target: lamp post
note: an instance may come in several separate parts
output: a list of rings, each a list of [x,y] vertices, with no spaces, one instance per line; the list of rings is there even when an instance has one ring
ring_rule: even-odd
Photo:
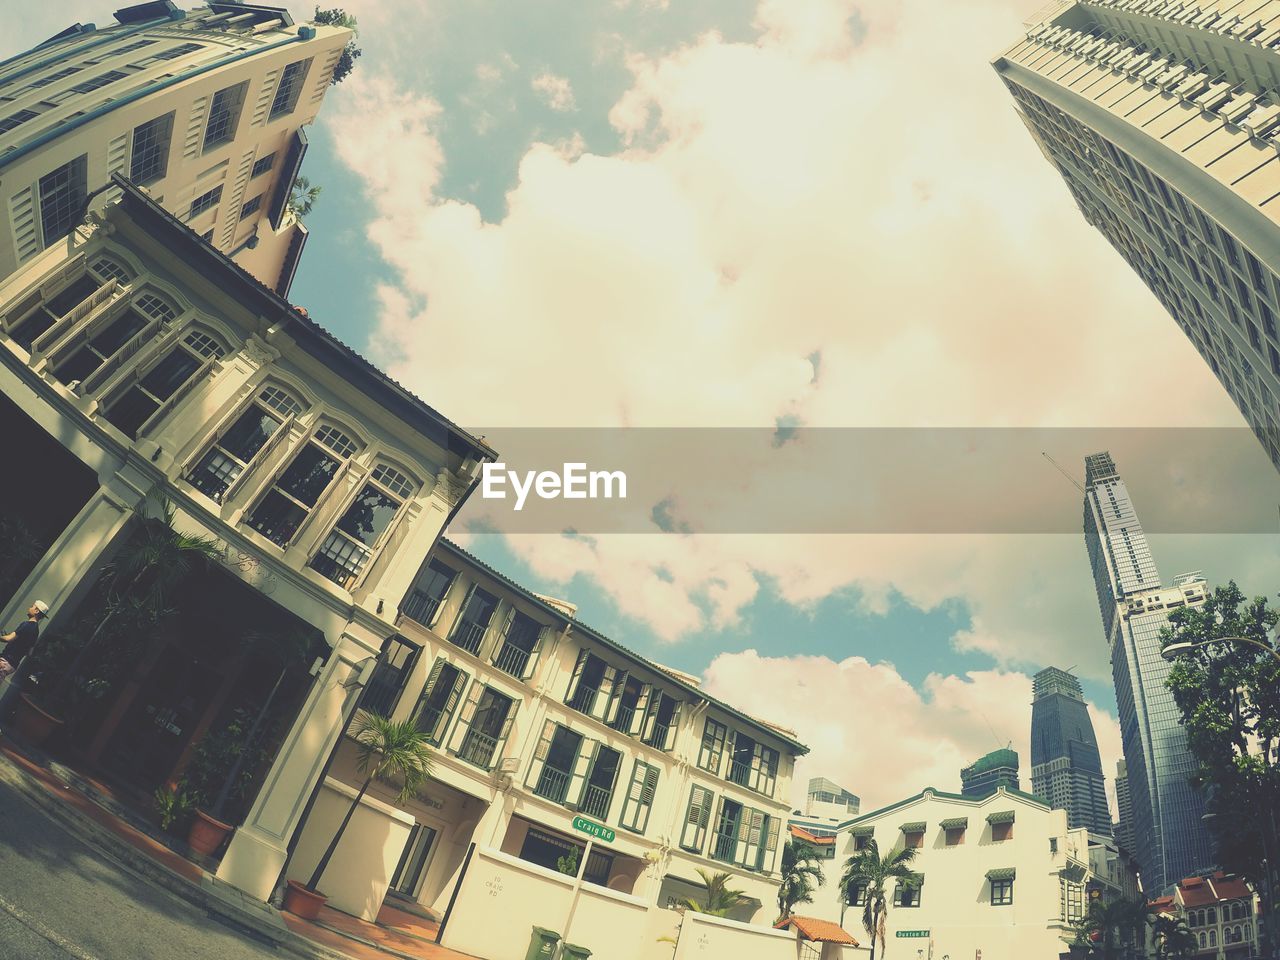
[[[1184,654],[1213,643],[1224,642],[1233,642],[1242,643],[1258,647],[1264,650],[1280,663],[1280,650],[1269,643],[1255,638],[1236,636],[1210,638],[1194,642],[1188,641],[1180,641],[1166,645],[1161,650],[1161,657],[1167,661],[1171,661]]]

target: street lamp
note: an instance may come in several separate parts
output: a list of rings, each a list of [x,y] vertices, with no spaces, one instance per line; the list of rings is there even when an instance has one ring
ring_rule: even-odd
[[[1161,655],[1166,661],[1172,661],[1181,655],[1212,643],[1221,642],[1237,642],[1259,647],[1264,650],[1280,663],[1280,651],[1267,642],[1254,638],[1234,636],[1212,638],[1195,642],[1187,641],[1181,641],[1170,644],[1162,648]]]

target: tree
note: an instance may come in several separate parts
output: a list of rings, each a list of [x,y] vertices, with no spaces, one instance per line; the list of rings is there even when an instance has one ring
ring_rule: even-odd
[[[287,207],[297,219],[302,219],[310,215],[322,192],[322,187],[312,184],[306,176],[297,176],[291,189]]]
[[[1195,936],[1179,918],[1161,913],[1152,920],[1152,930],[1155,942],[1157,960],[1183,960],[1196,951],[1198,945]]]
[[[1195,781],[1207,789],[1207,820],[1217,842],[1217,858],[1222,867],[1249,880],[1261,899],[1262,921],[1259,925],[1265,955],[1274,952],[1277,915],[1277,862],[1280,858],[1277,809],[1280,805],[1280,659],[1266,636],[1280,619],[1280,612],[1269,608],[1264,597],[1247,600],[1234,582],[1217,587],[1202,606],[1175,610],[1161,636],[1164,642],[1193,645],[1177,656],[1167,681],[1179,709],[1191,752],[1199,763]]]
[[[1075,943],[1088,949],[1088,956],[1095,956],[1105,960],[1117,960],[1124,955],[1125,945],[1137,940],[1140,944],[1145,933],[1147,912],[1144,904],[1134,901],[1119,899],[1105,902],[1099,900],[1091,901],[1085,915],[1075,924],[1077,932]]]
[[[878,938],[882,956],[887,950],[885,924],[888,908],[886,885],[891,879],[897,884],[913,884],[916,878],[909,868],[917,853],[914,848],[899,849],[881,857],[876,840],[869,838],[865,848],[847,860],[840,882],[842,903],[855,906],[860,892],[863,898],[863,925],[871,939],[871,960],[876,957],[876,943]]]
[[[692,911],[719,917],[725,917],[734,910],[749,903],[750,899],[743,891],[727,887],[732,875],[727,872],[711,873],[699,868],[697,872],[708,889],[701,901],[683,897],[679,902],[680,906]]]
[[[341,26],[352,30],[355,35],[345,46],[332,75],[331,84],[338,85],[354,70],[355,62],[363,54],[356,42],[358,32],[356,18],[347,13],[341,8],[320,9],[316,7],[313,22],[317,24]]]
[[[813,846],[803,841],[792,840],[785,843],[781,851],[780,882],[778,893],[779,914],[775,922],[780,922],[790,917],[796,904],[813,903],[813,894],[817,887],[825,883],[825,877],[818,862],[817,852]]]
[[[306,886],[315,893],[348,825],[373,780],[398,779],[403,783],[398,795],[400,802],[409,800],[430,777],[433,765],[426,735],[411,721],[394,721],[380,714],[366,714],[359,723],[353,736],[358,748],[358,770],[366,776],[358,792]]]

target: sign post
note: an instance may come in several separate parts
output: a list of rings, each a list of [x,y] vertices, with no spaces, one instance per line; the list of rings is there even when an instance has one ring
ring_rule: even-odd
[[[590,855],[597,840],[607,843],[616,840],[616,832],[612,829],[577,815],[572,824],[574,829],[587,835],[588,839],[575,878],[570,906],[564,927],[563,935],[557,946],[557,957],[562,957],[565,946],[569,941],[569,936],[580,898],[586,868]]]

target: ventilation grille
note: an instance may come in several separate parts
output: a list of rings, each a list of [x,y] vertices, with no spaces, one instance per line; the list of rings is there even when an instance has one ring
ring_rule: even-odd
[[[220,246],[225,249],[230,247],[234,238],[234,234],[239,222],[239,214],[255,156],[255,149],[251,148],[243,156],[230,191],[231,197],[231,203],[227,207],[226,221],[223,227]]]
[[[334,71],[343,51],[344,47],[339,47],[329,53],[318,72],[310,100],[311,104],[317,104],[321,101],[330,85]]]
[[[276,86],[276,81],[280,72],[278,68],[269,71],[264,80],[259,97],[254,109],[252,126],[263,126],[266,121],[268,110],[272,102]]]
[[[129,153],[129,135],[126,131],[110,141],[107,148],[107,159],[108,179],[113,174],[128,175],[127,164]],[[115,202],[122,194],[120,188],[112,186],[104,194],[103,205]]]
[[[9,202],[9,217],[12,228],[17,260],[20,264],[38,253],[41,248],[35,222],[35,206],[33,189],[29,186],[12,195]]]
[[[197,98],[194,102],[184,141],[184,156],[188,159],[192,159],[199,155],[201,143],[203,126],[206,110],[210,98],[206,95]]]

